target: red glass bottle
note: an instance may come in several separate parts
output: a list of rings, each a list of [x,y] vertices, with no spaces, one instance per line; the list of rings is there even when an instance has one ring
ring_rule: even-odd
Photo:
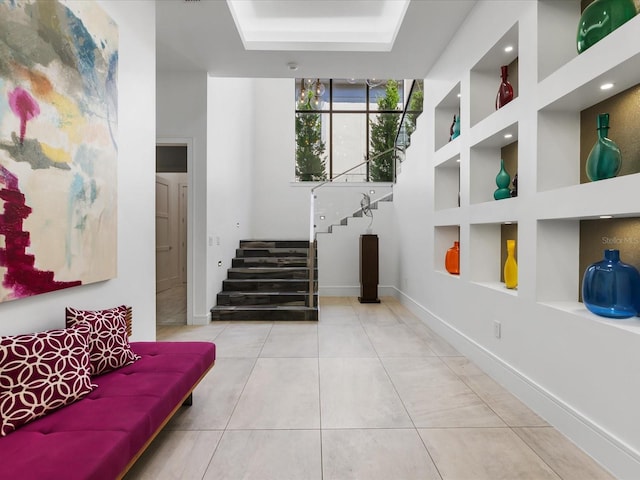
[[[501,68],[501,82],[496,99],[496,110],[497,110],[513,100],[514,95],[513,88],[508,79],[508,66],[504,64]]]
[[[459,268],[459,258],[460,254],[459,245],[459,241],[454,241],[454,245],[447,250],[445,258],[445,267],[447,271],[451,274],[457,275],[460,273]]]

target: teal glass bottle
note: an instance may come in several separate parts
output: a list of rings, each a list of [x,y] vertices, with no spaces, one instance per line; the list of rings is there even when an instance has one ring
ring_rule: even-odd
[[[508,189],[511,179],[509,174],[506,170],[504,166],[504,161],[505,160],[501,159],[501,167],[499,172],[496,177],[496,184],[499,188],[494,191],[494,199],[497,200],[508,198],[510,198],[511,194],[509,187]]]
[[[455,139],[456,138],[460,135],[460,115],[454,115],[454,121],[452,127],[451,140]]]
[[[622,161],[620,150],[614,141],[607,137],[609,128],[609,114],[599,114],[597,120],[598,139],[594,145],[586,161],[586,174],[590,181],[595,181],[615,177],[619,172],[621,167]]]
[[[633,0],[595,0],[584,9],[578,25],[577,38],[577,48],[579,54],[583,52],[635,16],[637,11]]]

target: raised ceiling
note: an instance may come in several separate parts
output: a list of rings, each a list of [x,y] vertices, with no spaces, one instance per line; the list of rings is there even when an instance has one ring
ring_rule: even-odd
[[[156,2],[156,38],[157,70],[162,71],[205,71],[214,76],[245,77],[423,78],[478,0],[195,0],[163,0]],[[298,70],[292,70],[287,66],[293,62]],[[242,27],[242,34],[236,24]]]
[[[245,48],[249,50],[332,51],[390,51],[405,14],[409,0],[363,0],[355,1],[333,0],[309,0],[294,2],[286,0],[226,0]]]

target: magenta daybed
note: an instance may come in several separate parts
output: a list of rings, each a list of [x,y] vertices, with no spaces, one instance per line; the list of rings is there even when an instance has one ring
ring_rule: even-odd
[[[75,402],[24,425],[0,439],[0,478],[27,480],[110,480],[122,478],[172,416],[184,403],[190,404],[190,393],[215,363],[215,344],[208,342],[131,342],[131,352],[141,357],[133,363],[90,379],[97,387],[87,395]]]

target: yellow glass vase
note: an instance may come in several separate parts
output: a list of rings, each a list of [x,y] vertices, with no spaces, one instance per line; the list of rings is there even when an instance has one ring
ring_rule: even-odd
[[[507,258],[504,265],[504,278],[506,287],[510,289],[516,289],[518,282],[518,268],[517,263],[515,257],[515,240],[507,240]]]

